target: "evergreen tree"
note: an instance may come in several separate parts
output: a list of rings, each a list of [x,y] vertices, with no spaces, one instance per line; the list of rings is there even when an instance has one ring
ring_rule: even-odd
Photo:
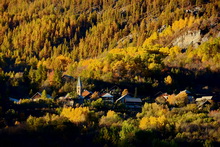
[[[51,93],[53,94],[51,96],[54,100],[56,98],[57,94],[55,90]]]
[[[43,90],[42,93],[41,98],[45,98],[43,99],[47,98],[47,95],[46,90]]]

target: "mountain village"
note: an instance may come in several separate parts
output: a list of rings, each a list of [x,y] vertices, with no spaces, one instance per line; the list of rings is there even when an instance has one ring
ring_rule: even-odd
[[[63,96],[60,96],[54,99],[58,102],[59,106],[68,107],[73,107],[86,106],[86,103],[90,102],[90,103],[99,99],[100,100],[105,104],[103,105],[110,105],[109,109],[114,109],[121,105],[125,108],[130,111],[140,111],[145,102],[155,102],[162,105],[170,103],[174,106],[177,104],[182,103],[181,105],[193,104],[197,104],[198,109],[200,109],[206,106],[208,106],[219,105],[220,101],[220,96],[217,94],[208,95],[206,94],[192,94],[189,90],[185,90],[181,91],[177,94],[172,94],[164,93],[160,91],[154,95],[153,100],[153,101],[146,100],[142,98],[137,98],[134,93],[134,97],[130,94],[127,89],[122,90],[118,86],[114,86],[109,89],[108,88],[99,92],[97,91],[93,92],[83,88],[83,85],[81,80],[79,76],[78,78],[76,88],[76,95],[69,93]],[[38,101],[42,99],[42,94],[41,92],[37,92],[31,97],[26,100],[34,101]],[[17,99],[9,97],[9,100],[19,105],[23,99]],[[45,94],[47,99],[52,99],[52,98],[49,94]],[[174,98],[171,103],[169,99],[172,99],[170,98]],[[179,99],[177,98],[175,100],[175,97],[180,97]]]

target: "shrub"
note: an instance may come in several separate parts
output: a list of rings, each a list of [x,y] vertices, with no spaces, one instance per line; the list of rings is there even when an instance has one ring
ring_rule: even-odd
[[[47,113],[45,116],[41,117],[37,117],[29,116],[27,120],[26,121],[26,122],[30,129],[36,130],[40,130],[45,131],[45,128],[50,126],[54,126],[51,128],[55,129],[62,130],[64,126],[64,122],[65,123],[70,121],[66,118],[58,115],[52,114]]]
[[[132,122],[127,120],[122,123],[122,128],[119,134],[120,135],[120,139],[123,140],[127,139],[132,138],[134,137],[136,132],[138,129],[135,125],[136,124],[132,124]]]
[[[122,119],[119,117],[117,113],[111,110],[108,111],[106,116],[102,116],[102,117],[99,122],[99,125],[104,125],[108,126],[115,125],[119,125],[119,123],[120,123]]]
[[[148,116],[160,116],[167,113],[169,111],[167,106],[159,105],[155,103],[145,103],[143,107],[142,108],[142,112],[137,114],[137,115],[138,118],[146,116],[150,117]]]
[[[101,98],[100,98],[96,100],[91,102],[91,104],[92,108],[99,109],[103,108],[104,107],[104,103]]]
[[[115,126],[110,126],[112,127],[104,127],[100,129],[98,137],[95,139],[95,143],[96,142],[102,145],[102,147],[105,143],[108,146],[116,146],[118,142],[120,137],[119,138],[119,133],[120,129],[119,128]]]

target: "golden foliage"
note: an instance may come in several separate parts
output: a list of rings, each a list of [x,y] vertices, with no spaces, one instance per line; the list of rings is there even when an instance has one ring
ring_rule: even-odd
[[[167,47],[162,47],[162,49],[161,47],[159,51],[164,54],[169,55],[170,51],[171,50]]]
[[[176,102],[175,102],[177,106],[185,106],[188,102],[188,96],[186,92],[180,92],[177,96],[176,94],[175,100],[176,98]]]
[[[173,33],[172,29],[169,25],[167,28],[162,31],[159,35],[160,37],[167,36],[171,36]]]
[[[137,118],[148,117],[152,116],[157,117],[161,116],[167,113],[169,109],[165,106],[154,103],[145,103],[143,107],[142,108],[142,112],[137,114],[137,116],[136,114]]]
[[[173,95],[175,94],[168,96],[168,99],[167,100],[170,105],[172,105],[181,106],[179,107],[184,106],[188,103],[188,96],[186,92],[181,92],[177,95]]]
[[[99,93],[100,92],[96,91],[91,95],[91,99],[98,99],[99,97]]]
[[[164,78],[164,83],[167,85],[171,85],[173,81],[171,76],[169,74],[168,76]]]
[[[87,107],[82,107],[76,108],[66,107],[65,109],[64,107],[61,113],[61,116],[67,117],[71,122],[76,123],[81,123],[86,121],[89,113],[89,108]]]
[[[163,114],[162,116],[156,117],[151,116],[149,117],[143,117],[140,121],[139,128],[144,130],[149,129],[159,129],[163,127],[164,127],[167,122],[167,120]]]
[[[155,31],[149,38],[147,38],[143,44],[143,47],[145,47],[149,45],[151,45],[154,40],[158,39],[158,35]]]
[[[171,95],[169,95],[167,100],[170,105],[174,105],[175,103],[175,95],[173,94]]]
[[[128,90],[129,89],[124,89],[122,93],[122,96],[127,95],[129,93]]]
[[[153,62],[149,64],[148,68],[151,70],[153,70],[160,69],[161,65]]]

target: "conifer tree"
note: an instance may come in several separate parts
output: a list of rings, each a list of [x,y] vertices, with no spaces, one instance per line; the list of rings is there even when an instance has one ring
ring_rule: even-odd
[[[45,88],[42,92],[41,98],[47,98],[47,94]]]

